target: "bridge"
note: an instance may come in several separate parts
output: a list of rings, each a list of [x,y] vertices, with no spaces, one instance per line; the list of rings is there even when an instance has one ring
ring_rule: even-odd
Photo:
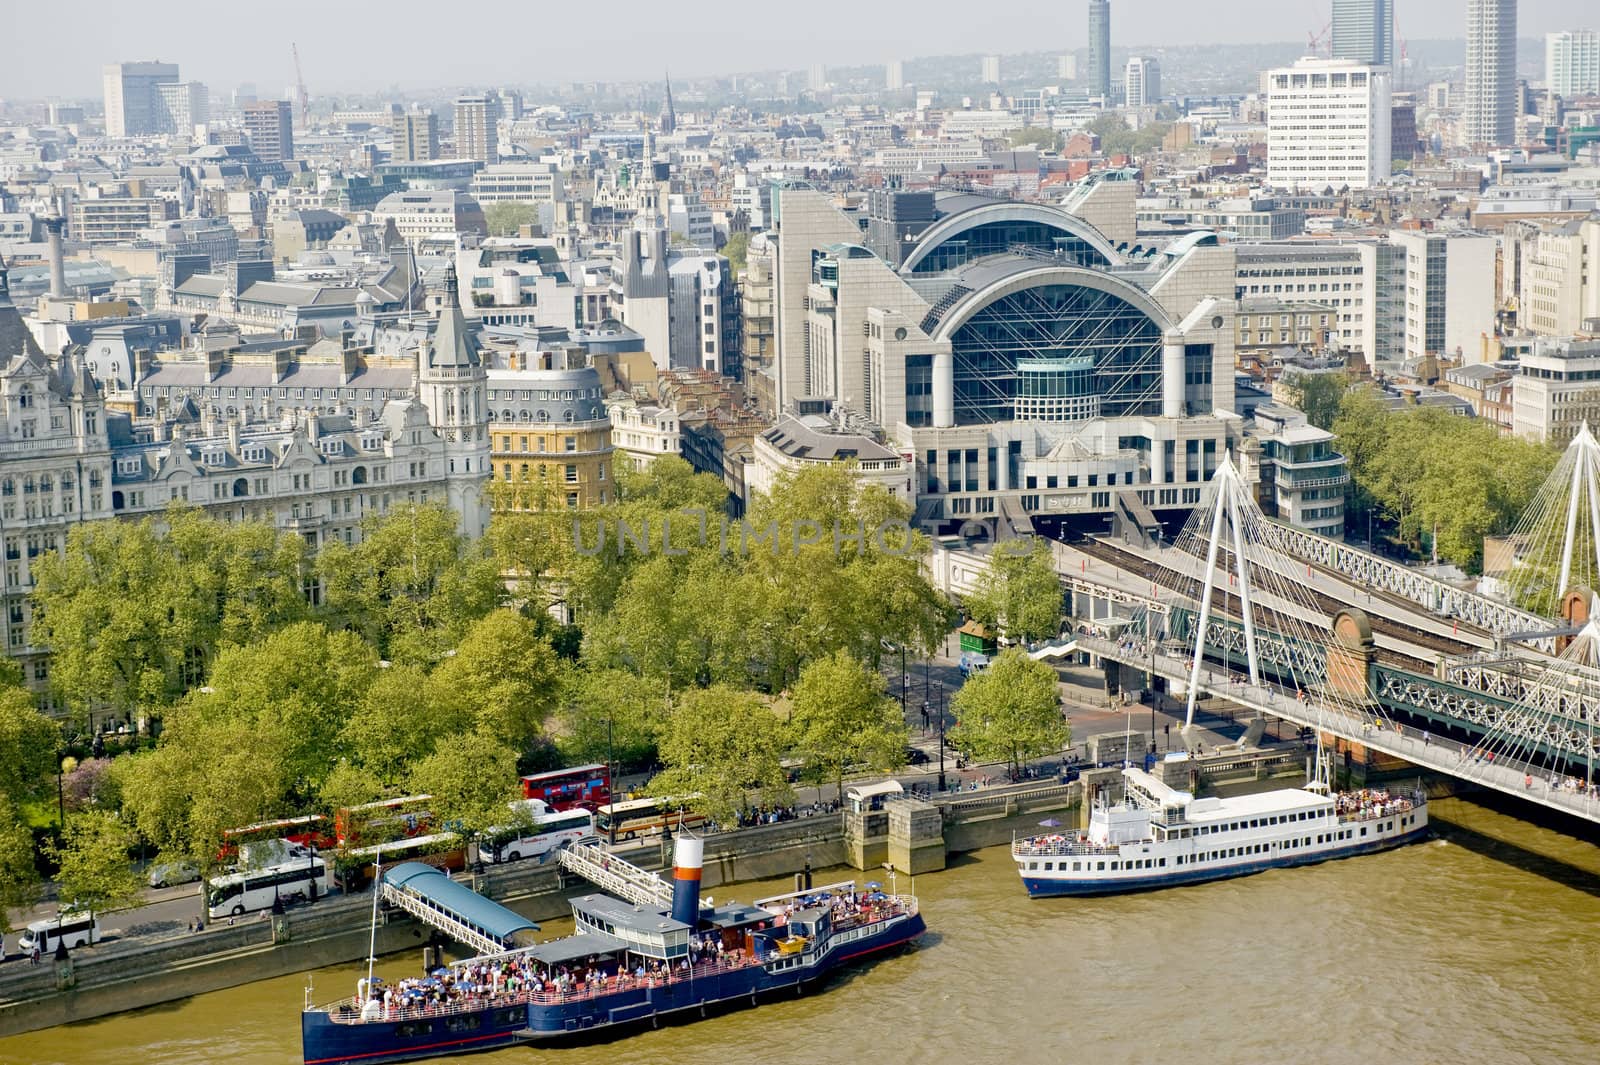
[[[383,872],[380,879],[380,894],[383,901],[405,911],[441,933],[481,954],[495,954],[519,945],[525,934],[539,930],[539,925],[453,880],[440,869],[418,862],[406,862]]]
[[[1215,696],[1340,738],[1369,752],[1388,755],[1594,822],[1600,822],[1600,625],[1600,604],[1581,582],[1600,583],[1600,448],[1586,430],[1575,440],[1518,528],[1519,557],[1507,584],[1563,621],[1462,589],[1367,552],[1282,526],[1261,515],[1249,486],[1225,457],[1182,532],[1169,543],[1148,541],[1141,528],[1123,536],[1052,544],[1056,568],[1081,624],[1076,635],[1030,652],[1037,658],[1076,650],[1166,679],[1187,702],[1189,723],[1198,697]],[[969,591],[987,568],[987,554],[947,546],[933,561],[934,579],[953,595]]]
[[[584,878],[610,894],[642,908],[667,909],[673,905],[673,887],[658,874],[645,870],[607,852],[596,843],[567,846],[556,853],[562,870]],[[714,901],[708,896],[701,896],[699,902],[702,909],[711,909]]]

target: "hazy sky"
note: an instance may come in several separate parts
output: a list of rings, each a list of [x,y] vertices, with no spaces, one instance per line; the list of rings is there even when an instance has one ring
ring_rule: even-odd
[[[791,0],[640,0],[451,2],[447,0],[280,0],[264,3],[182,0],[0,1],[0,97],[98,96],[103,64],[155,58],[180,64],[182,76],[227,91],[240,82],[256,82],[262,95],[276,95],[294,80],[289,45],[298,41],[310,94],[442,85],[653,79],[666,66],[685,76],[806,67],[814,63],[856,65],[922,55],[1077,49],[1085,44],[1086,0],[874,0],[861,6]],[[1113,0],[1113,42],[1121,46],[1299,40],[1328,21],[1329,0]],[[1463,38],[1465,0],[1396,0],[1398,33],[1408,39]],[[1519,13],[1519,37],[1600,24],[1593,0],[1522,0]]]

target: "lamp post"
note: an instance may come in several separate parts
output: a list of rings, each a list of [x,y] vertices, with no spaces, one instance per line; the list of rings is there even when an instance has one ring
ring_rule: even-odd
[[[939,764],[938,791],[942,793],[946,790],[945,742],[944,687],[942,683],[938,685],[938,718],[939,740]]]
[[[902,706],[902,717],[907,709],[907,699],[909,683],[907,673],[906,648],[902,643],[900,647],[901,667],[900,701]]]
[[[616,843],[615,795],[614,744],[614,711],[608,708],[608,757],[607,766],[608,788],[608,804],[610,808],[610,815],[608,821],[609,844],[614,847]]]

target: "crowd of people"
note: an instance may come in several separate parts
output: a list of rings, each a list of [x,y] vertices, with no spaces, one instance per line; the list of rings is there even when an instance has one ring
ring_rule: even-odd
[[[1338,793],[1335,797],[1336,813],[1340,818],[1348,820],[1370,820],[1408,811],[1414,806],[1409,799],[1390,795],[1387,791],[1380,789],[1363,788],[1356,791]]]

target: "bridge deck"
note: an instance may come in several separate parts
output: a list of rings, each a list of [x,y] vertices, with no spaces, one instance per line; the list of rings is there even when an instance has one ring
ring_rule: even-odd
[[[1394,726],[1377,727],[1373,718],[1332,706],[1317,706],[1302,702],[1293,694],[1269,684],[1253,685],[1226,671],[1202,666],[1199,686],[1203,691],[1294,723],[1323,730],[1416,765],[1484,785],[1497,791],[1600,824],[1600,797],[1551,787],[1543,777],[1546,770],[1497,756],[1492,760],[1475,760],[1473,747],[1446,738],[1399,732]],[[1184,684],[1188,681],[1190,660],[1158,649],[1153,657],[1147,644],[1125,649],[1113,641],[1079,635],[1079,649],[1144,670],[1154,663],[1155,672]]]

